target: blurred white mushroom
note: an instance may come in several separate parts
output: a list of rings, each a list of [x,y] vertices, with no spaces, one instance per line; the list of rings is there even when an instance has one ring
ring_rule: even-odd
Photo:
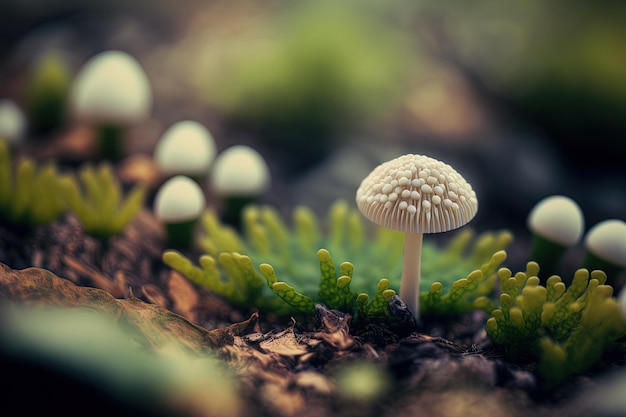
[[[582,211],[576,202],[568,197],[560,195],[554,195],[545,198],[538,202],[529,213],[528,220],[528,226],[531,231],[547,239],[555,242],[563,246],[572,246],[579,242],[583,232],[584,226],[584,220]]]
[[[268,166],[265,160],[260,153],[251,147],[243,145],[237,145],[226,149],[216,156],[212,174],[212,185],[217,194],[224,196],[256,196],[268,191],[270,184],[270,175]]]
[[[584,240],[584,244],[586,252],[583,262],[583,267],[590,270],[597,269],[603,270],[607,275],[608,280],[615,280],[615,276],[623,269],[626,268],[626,222],[618,219],[609,219],[598,223],[591,228],[587,233]]]
[[[222,216],[223,220],[234,225],[239,226],[241,211],[245,206],[254,202],[270,188],[271,183],[270,170],[265,160],[257,150],[245,145],[235,145],[219,153],[215,159],[210,177],[212,189],[222,203]]]
[[[186,175],[195,179],[202,183],[206,180],[212,163],[217,153],[215,141],[208,129],[201,123],[191,120],[184,120],[173,124],[163,133],[155,146],[154,153],[154,160],[158,169],[164,176],[169,177],[176,175]]]
[[[154,212],[157,218],[166,227],[167,241],[168,245],[178,248],[186,248],[192,246],[195,229],[197,222],[206,206],[206,202],[204,194],[197,182],[186,176],[182,175],[178,175],[169,179],[157,190],[154,203]]]
[[[6,140],[11,147],[15,146],[23,140],[27,129],[27,119],[22,109],[11,99],[2,99],[0,102],[0,139]]]
[[[553,195],[540,200],[531,210],[527,218],[527,226],[533,235],[530,259],[537,262],[541,268],[547,275],[557,273],[557,266],[567,248],[574,246],[581,240],[585,224],[582,210],[576,202],[569,197],[561,195]]]
[[[137,124],[148,117],[152,109],[153,96],[150,83],[145,72],[137,60],[126,52],[115,50],[107,50],[92,57],[85,63],[78,73],[73,83],[70,93],[70,109],[73,116],[77,119],[93,126],[98,129],[101,136],[100,149],[104,157],[110,159],[118,159],[123,153],[123,132],[126,128]]]
[[[476,195],[470,184],[456,171],[449,165],[428,156],[407,154],[384,163],[375,168],[362,182],[356,193],[356,202],[359,209],[367,219],[383,227],[406,232],[400,297],[419,322],[419,290],[423,233],[437,233],[449,231],[465,225],[475,216],[478,206]]]

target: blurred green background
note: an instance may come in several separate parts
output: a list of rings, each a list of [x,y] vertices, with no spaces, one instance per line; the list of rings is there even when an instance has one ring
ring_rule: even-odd
[[[0,7],[0,97],[9,97],[26,107],[33,66],[44,52],[59,50],[72,74],[93,54],[105,49],[122,49],[137,57],[153,83],[155,102],[153,117],[144,130],[148,145],[170,124],[182,119],[195,119],[208,125],[221,148],[240,143],[255,145],[271,161],[277,202],[304,202],[324,208],[338,196],[350,199],[359,182],[375,164],[404,152],[423,153],[442,158],[464,173],[477,191],[482,205],[475,223],[479,227],[523,227],[526,213],[542,196],[565,193],[580,202],[589,226],[608,217],[624,218],[626,211],[625,170],[626,132],[626,3],[619,1],[465,1],[457,0],[385,1],[213,1],[185,0],[85,2],[76,1],[5,0]]]

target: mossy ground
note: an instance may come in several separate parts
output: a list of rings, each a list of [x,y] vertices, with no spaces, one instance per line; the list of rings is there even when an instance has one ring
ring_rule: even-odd
[[[135,2],[105,4],[107,13],[95,12],[69,16],[65,24],[28,34],[25,28],[43,28],[30,8],[21,27],[17,18],[7,28],[13,35],[3,45],[2,93],[15,97],[24,83],[23,58],[53,39],[84,56],[107,45],[133,45],[141,60],[150,66],[150,74],[161,82],[154,117],[131,132],[128,150],[131,156],[149,155],[162,123],[194,117],[213,129],[220,148],[243,142],[258,144],[275,168],[273,193],[266,198],[286,216],[295,204],[305,203],[323,213],[336,198],[350,198],[358,181],[378,162],[408,151],[445,154],[473,175],[481,206],[473,225],[482,228],[503,228],[517,222],[516,240],[508,250],[507,264],[516,272],[527,261],[527,241],[517,233],[531,204],[546,193],[569,191],[576,194],[588,184],[584,196],[589,205],[589,225],[607,216],[623,200],[623,169],[605,172],[603,160],[621,155],[597,144],[598,135],[595,129],[581,129],[586,139],[559,151],[555,159],[546,139],[518,126],[503,130],[497,115],[502,111],[501,101],[480,100],[486,89],[466,84],[475,74],[459,73],[450,65],[425,68],[426,79],[415,92],[447,91],[440,114],[403,114],[380,126],[359,126],[369,133],[324,140],[342,149],[289,146],[295,143],[275,143],[261,132],[235,126],[209,109],[192,76],[200,66],[179,64],[222,43],[205,41],[232,34],[228,25],[234,21],[245,26],[249,19],[271,13],[224,6],[225,17],[217,19],[210,13],[198,14],[191,6],[184,12],[178,2],[156,2],[148,9]],[[396,339],[367,324],[353,330],[353,340],[320,331],[316,324],[282,318],[260,311],[260,334],[250,334],[244,345],[262,347],[248,350],[249,360],[238,363],[240,390],[247,415],[260,417],[307,416],[481,416],[492,415],[552,417],[594,415],[589,399],[614,370],[623,369],[623,357],[616,357],[570,379],[553,391],[539,395],[532,387],[532,376],[525,367],[513,366],[490,343],[483,328],[488,316],[481,312],[425,322],[416,334]],[[149,210],[150,197],[145,208],[123,233],[106,245],[82,232],[78,218],[65,216],[31,231],[0,225],[0,261],[16,269],[40,266],[85,287],[103,288],[117,298],[128,297],[130,290],[143,300],[166,308],[207,329],[221,328],[248,318],[255,311],[233,307],[203,288],[194,286],[162,264],[163,236]],[[40,161],[55,158],[63,169],[72,169],[95,156],[90,131],[81,125],[30,138],[19,151]],[[362,359],[395,375],[384,396],[374,396],[367,401],[338,396],[333,382],[342,365],[357,364]],[[75,403],[89,394],[82,385],[65,385],[62,398],[46,398],[46,384],[42,390],[19,391],[33,402],[43,401],[50,410],[66,415],[85,415]],[[149,180],[154,190],[161,180],[140,157],[132,163],[123,160],[115,169],[128,186],[138,178]],[[578,180],[573,182],[560,162],[565,151],[584,147],[585,164],[570,165]],[[309,362],[296,357],[302,346],[294,344],[292,328],[317,343]],[[11,361],[2,363],[5,376],[10,370],[27,377],[27,388],[44,375],[39,368],[28,374]],[[97,400],[89,411],[109,412],[102,396],[91,396]],[[127,6],[130,15],[119,17],[112,9]],[[590,149],[603,158],[590,160]],[[469,16],[460,12],[459,22],[466,22]],[[459,30],[466,30],[466,25],[448,25]],[[611,205],[603,198],[610,189]],[[316,140],[299,143],[319,145]],[[186,253],[195,260],[199,253]],[[606,106],[596,106],[605,115]],[[575,251],[568,260],[578,260]],[[230,350],[232,363],[238,357]]]
[[[479,410],[522,417],[531,413],[543,416],[556,416],[566,412],[571,416],[584,416],[581,400],[587,389],[603,380],[603,376],[619,364],[615,361],[599,365],[583,376],[575,376],[551,392],[540,392],[532,372],[509,363],[491,343],[485,332],[486,313],[481,311],[427,321],[415,332],[399,336],[373,323],[362,323],[357,326],[318,314],[308,320],[291,321],[260,310],[258,333],[251,332],[220,352],[224,361],[235,370],[244,408],[257,416],[334,415],[339,417],[357,415],[409,416],[417,412],[426,412],[436,416],[456,416],[450,401],[462,408],[481,403]],[[117,298],[127,298],[130,291],[141,300],[161,306],[208,330],[219,329],[244,320],[254,314],[255,309],[235,308],[206,290],[193,284],[164,265],[159,258],[164,246],[163,231],[148,210],[140,213],[123,234],[113,239],[107,247],[102,247],[101,242],[81,231],[77,218],[66,216],[47,226],[43,226],[30,235],[16,235],[6,228],[1,228],[0,261],[16,269],[39,266],[84,287],[102,288]],[[338,394],[337,379],[342,367],[360,361],[374,365],[391,382],[373,399],[347,399]]]

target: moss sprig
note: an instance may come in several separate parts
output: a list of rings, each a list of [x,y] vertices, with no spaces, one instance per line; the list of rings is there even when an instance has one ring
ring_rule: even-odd
[[[399,232],[365,223],[357,209],[351,209],[345,201],[339,199],[329,210],[325,219],[319,219],[309,207],[297,206],[292,213],[292,228],[288,227],[277,211],[271,206],[250,205],[243,211],[242,233],[222,223],[213,211],[207,210],[201,220],[202,235],[198,243],[205,253],[200,257],[198,266],[179,252],[168,250],[163,255],[164,262],[198,284],[206,287],[223,296],[235,305],[270,309],[279,314],[313,314],[315,303],[324,303],[327,307],[351,313],[355,320],[388,317],[389,303],[400,283],[404,234]],[[486,297],[493,291],[495,282],[494,272],[507,256],[503,249],[513,240],[510,232],[484,233],[477,238],[471,229],[464,228],[444,248],[430,242],[424,242],[423,270],[426,284],[432,288],[421,295],[429,300],[424,305],[425,314],[455,314],[474,309],[477,305],[487,309],[496,305]],[[246,279],[257,275],[270,291],[263,291],[257,279]],[[317,262],[313,262],[313,254],[317,254]]]
[[[420,294],[421,309],[425,315],[448,315],[459,314],[478,309],[490,312],[497,307],[492,297],[497,283],[496,269],[507,259],[505,250],[498,250],[480,268],[472,271],[464,278],[458,279],[450,284],[446,293],[442,282],[432,282],[429,292]],[[489,239],[490,234],[482,237]]]
[[[22,226],[30,228],[50,223],[59,218],[67,208],[60,192],[60,174],[55,163],[51,161],[41,164],[30,158],[24,158],[15,163],[6,140],[0,140],[0,217],[10,224]]]
[[[568,287],[557,274],[549,277],[544,287],[538,277],[539,265],[535,262],[528,262],[526,271],[513,274],[508,268],[501,268],[498,273],[501,288],[500,307],[493,310],[486,324],[486,332],[495,345],[500,347],[509,360],[534,366],[546,388],[554,387],[572,375],[584,372],[599,361],[611,348],[618,348],[617,341],[626,335],[626,323],[622,317],[611,286],[606,284],[606,274],[599,270],[589,271],[583,268],[577,270]]]
[[[106,240],[110,237],[121,233],[129,222],[134,218],[144,205],[147,188],[142,184],[137,184],[126,194],[113,172],[112,165],[108,162],[102,162],[97,167],[88,162],[79,168],[78,176],[70,175],[62,179],[62,194],[71,210],[77,215],[86,233],[99,239]]]

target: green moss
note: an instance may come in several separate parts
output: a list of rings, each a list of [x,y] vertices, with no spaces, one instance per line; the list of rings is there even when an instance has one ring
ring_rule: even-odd
[[[409,73],[406,69],[412,58],[412,46],[379,13],[361,2],[321,2],[292,3],[263,24],[249,26],[236,37],[231,37],[222,42],[226,47],[215,50],[222,65],[208,68],[202,74],[206,91],[210,91],[212,103],[226,115],[273,133],[269,136],[273,142],[285,145],[292,149],[305,149],[314,152],[327,151],[339,140],[333,133],[358,121],[382,117],[397,103]],[[304,134],[315,141],[303,140]],[[228,73],[222,73],[223,68],[228,68]]]
[[[505,250],[499,250],[477,269],[472,271],[464,278],[457,279],[450,284],[448,292],[444,293],[444,285],[438,281],[431,284],[429,293],[420,293],[421,311],[426,315],[452,315],[479,309],[490,312],[496,307],[492,297],[497,280],[496,269],[507,259]],[[490,235],[486,235],[482,238],[490,239]],[[480,238],[476,246],[480,248]]]
[[[603,271],[582,269],[576,271],[568,288],[559,276],[554,275],[547,279],[545,287],[540,284],[539,265],[535,262],[529,262],[525,272],[519,272],[514,275],[507,268],[501,268],[498,273],[502,292],[500,296],[500,308],[494,309],[486,325],[487,333],[493,342],[503,350],[508,359],[516,362],[534,365],[546,388],[552,387],[562,382],[571,375],[581,373],[600,361],[609,350],[619,347],[615,342],[626,335],[626,324],[621,315],[611,286],[606,284],[606,275]]]
[[[32,130],[36,133],[44,133],[56,130],[64,126],[67,120],[67,105],[72,75],[68,64],[60,52],[50,51],[42,55],[35,64],[30,75],[26,93],[27,109]]]
[[[146,187],[140,183],[136,185],[125,195],[120,183],[115,177],[110,163],[104,162],[97,167],[89,163],[84,164],[79,170],[78,177],[71,175],[62,179],[62,194],[70,208],[77,215],[86,233],[103,240],[121,233],[126,226],[142,208],[145,200]]]
[[[0,140],[0,218],[12,225],[17,226],[33,227],[50,223],[55,220],[65,211],[67,206],[60,193],[60,177],[56,165],[52,162],[40,164],[29,158],[24,158],[15,165],[7,141]]]
[[[269,309],[280,314],[313,314],[315,303],[322,303],[331,308],[350,312],[355,319],[387,317],[389,302],[399,287],[400,283],[404,237],[402,233],[379,227],[364,222],[360,213],[340,199],[330,209],[323,222],[307,207],[302,206],[295,208],[292,214],[292,228],[288,227],[275,209],[269,206],[249,206],[243,211],[242,234],[221,223],[212,211],[205,212],[201,221],[203,235],[198,242],[206,254],[200,258],[199,268],[177,251],[167,251],[164,255],[164,262],[198,284],[205,286],[237,305]],[[493,291],[496,280],[494,273],[497,267],[507,256],[503,250],[512,240],[510,232],[486,233],[475,239],[474,232],[467,228],[459,231],[445,248],[429,242],[424,242],[422,266],[425,286],[431,290],[423,292],[423,314],[455,314],[479,308],[491,309],[496,305],[487,298]],[[241,279],[242,270],[259,278]],[[259,289],[259,279],[267,284],[268,291]],[[226,262],[233,257],[235,266]],[[337,268],[335,260],[341,260]],[[258,266],[259,275],[253,266]]]

